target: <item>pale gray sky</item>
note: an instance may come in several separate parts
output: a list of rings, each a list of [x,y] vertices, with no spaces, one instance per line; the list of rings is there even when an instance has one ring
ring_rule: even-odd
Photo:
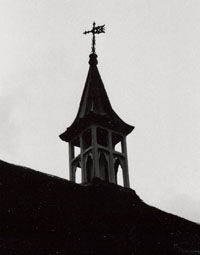
[[[200,222],[200,14],[200,0],[104,0],[100,1],[84,0],[0,0],[0,114],[1,118],[0,131],[0,159],[25,166],[68,179],[68,145],[57,138],[72,122],[76,114],[88,70],[88,57],[91,45],[91,36],[81,34],[90,28],[94,19],[98,25],[106,24],[106,34],[97,36],[97,51],[99,63],[98,67],[114,109],[124,121],[136,127],[128,138],[129,167],[131,186],[146,203],[194,221]]]

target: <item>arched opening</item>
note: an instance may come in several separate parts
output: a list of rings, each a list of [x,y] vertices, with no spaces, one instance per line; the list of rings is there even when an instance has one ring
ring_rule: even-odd
[[[92,155],[89,155],[86,161],[86,178],[87,182],[88,182],[92,181],[93,175],[93,160],[91,156]]]
[[[79,137],[75,139],[71,144],[71,153],[72,159],[78,157],[80,154],[80,138]]]
[[[74,181],[79,184],[82,183],[82,170],[80,164],[80,162],[77,162],[74,166],[74,171],[73,169],[74,173]]]
[[[82,183],[82,177],[81,168],[77,168],[76,170],[75,177],[75,182],[79,184]]]
[[[123,137],[121,135],[114,133],[112,133],[112,145],[114,150],[118,152],[122,153],[122,143]]]
[[[123,186],[124,186],[123,171],[123,169],[121,163],[119,159],[116,159],[114,166],[115,172],[116,185],[117,184]]]
[[[104,156],[104,153],[101,153],[99,159],[99,166],[100,174],[100,178],[106,181],[109,181],[108,164],[105,154]]]
[[[122,152],[122,145],[120,141],[119,143],[118,143],[114,146],[114,150],[118,152]]]

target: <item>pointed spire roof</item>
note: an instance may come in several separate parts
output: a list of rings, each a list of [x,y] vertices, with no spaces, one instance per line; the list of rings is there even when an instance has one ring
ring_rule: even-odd
[[[97,56],[95,53],[91,53],[89,62],[90,66],[88,74],[82,96],[77,116],[71,126],[62,134],[60,136],[61,139],[68,142],[76,136],[80,132],[84,129],[91,124],[98,124],[100,125],[121,133],[125,135],[129,134],[134,128],[134,127],[127,124],[122,120],[120,118],[115,112],[112,108],[107,94],[101,78],[97,66],[98,62],[97,61]]]

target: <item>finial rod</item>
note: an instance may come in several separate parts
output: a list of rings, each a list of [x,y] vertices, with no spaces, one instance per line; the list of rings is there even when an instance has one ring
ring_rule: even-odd
[[[96,53],[95,50],[96,41],[95,34],[105,33],[105,25],[100,26],[96,26],[96,24],[97,23],[93,22],[93,27],[90,31],[86,31],[82,34],[85,34],[92,33],[93,37],[92,38],[92,53],[94,54]]]

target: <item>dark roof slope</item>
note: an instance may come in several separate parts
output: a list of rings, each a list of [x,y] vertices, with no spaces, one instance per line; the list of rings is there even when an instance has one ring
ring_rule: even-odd
[[[200,250],[200,226],[196,224],[176,216],[169,214],[147,205],[139,198],[133,190],[109,183],[104,182],[97,179],[93,181],[90,185],[78,185],[69,181],[40,173],[29,169],[13,165],[0,161],[0,255],[16,255],[50,255],[63,254],[61,255],[82,254],[127,254],[151,255],[195,254],[199,254]]]
[[[120,132],[126,135],[132,131],[134,127],[127,124],[122,120],[120,118],[113,110],[101,78],[97,66],[97,54],[90,54],[90,66],[89,70],[84,89],[81,100],[77,116],[71,126],[62,134],[60,136],[62,140],[69,141],[74,135],[87,126],[92,123],[97,123],[116,131]]]

